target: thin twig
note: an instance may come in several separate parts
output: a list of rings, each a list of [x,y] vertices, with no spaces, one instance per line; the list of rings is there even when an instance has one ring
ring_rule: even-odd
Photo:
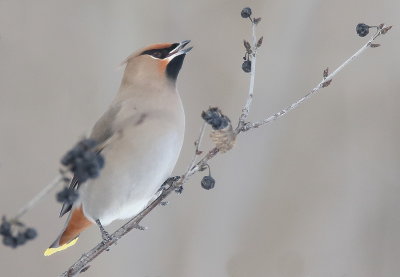
[[[54,188],[63,181],[63,176],[59,175],[56,178],[45,187],[33,198],[24,206],[21,208],[14,218],[10,219],[13,221],[17,221],[25,214],[30,210],[46,195]]]
[[[256,65],[257,47],[256,26],[257,26],[252,20],[252,52],[251,57],[252,55],[251,64],[251,68],[250,83],[249,87],[248,96],[245,105],[242,110],[242,114],[240,115],[239,122],[238,126],[235,132],[238,132],[244,125],[249,113],[253,98],[254,92],[255,75],[256,71]]]
[[[189,177],[188,175],[191,170],[195,164],[198,156],[202,154],[199,149],[204,133],[205,132],[206,122],[204,121],[200,130],[199,136],[197,140],[196,140],[194,144],[195,146],[195,151],[191,162],[184,176],[184,180],[185,180]]]
[[[315,94],[329,82],[342,70],[349,64],[359,56],[366,50],[368,49],[374,40],[382,34],[383,27],[382,29],[378,29],[377,33],[371,37],[371,39],[365,44],[355,53],[344,62],[341,65],[325,78],[307,94],[292,104],[288,106],[280,111],[267,118],[260,121],[254,122],[253,123],[249,122],[244,124],[240,131],[244,132],[261,126],[271,122],[283,116],[290,111],[295,109],[301,104],[310,98]]]

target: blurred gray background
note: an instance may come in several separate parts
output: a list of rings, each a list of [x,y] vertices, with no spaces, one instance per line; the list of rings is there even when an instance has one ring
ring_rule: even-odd
[[[294,1],[188,1],[166,0],[141,1],[49,0],[0,0],[0,214],[12,215],[56,175],[60,156],[86,133],[107,107],[117,90],[123,71],[116,66],[139,47],[158,42],[175,42],[190,38],[195,49],[187,56],[178,84],[186,111],[187,125],[185,143],[175,174],[182,174],[192,157],[193,143],[201,124],[200,111],[216,104],[233,120],[237,119],[247,93],[249,75],[242,72],[243,38],[250,38],[250,23],[240,17],[241,8],[249,5],[262,20],[257,32],[265,38],[259,53],[255,90],[256,94],[250,118],[256,120],[272,114],[301,97],[319,82],[325,67],[335,68],[367,41],[355,35],[355,24],[363,22],[373,25],[384,22],[395,26],[389,35],[380,39],[381,47],[369,50],[337,76],[331,85],[307,103],[278,121],[240,137],[234,150],[211,161],[212,172],[217,182],[214,191],[205,191],[200,186],[200,174],[193,178],[181,196],[172,195],[169,206],[158,208],[142,223],[150,228],[147,232],[134,231],[122,239],[117,246],[94,261],[91,269],[83,276],[194,277],[212,276],[353,277],[400,276],[400,230],[400,146],[399,108],[400,64],[399,47],[400,1],[344,0],[332,1],[310,0]],[[0,276],[57,276],[101,239],[96,227],[84,233],[76,246],[51,257],[42,257],[43,250],[56,238],[66,218],[58,219],[59,206],[52,193],[23,220],[39,230],[40,236],[23,247],[13,250],[0,246]],[[107,228],[114,230],[121,222]],[[202,150],[211,146],[208,140]]]

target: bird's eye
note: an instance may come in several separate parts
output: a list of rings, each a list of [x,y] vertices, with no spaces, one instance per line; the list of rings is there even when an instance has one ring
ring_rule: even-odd
[[[153,53],[153,57],[157,58],[161,58],[162,54],[160,51],[157,51]]]

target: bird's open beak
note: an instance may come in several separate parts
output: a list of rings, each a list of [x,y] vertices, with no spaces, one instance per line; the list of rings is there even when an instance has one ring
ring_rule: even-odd
[[[183,41],[174,49],[169,53],[168,58],[174,59],[173,58],[179,55],[185,54],[191,50],[192,50],[193,47],[185,48],[185,46],[189,44],[192,41],[188,40],[184,40],[186,41]]]

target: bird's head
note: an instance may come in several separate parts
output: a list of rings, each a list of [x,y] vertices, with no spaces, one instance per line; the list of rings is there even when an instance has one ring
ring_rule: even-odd
[[[128,82],[128,83],[141,81],[166,81],[175,84],[178,75],[183,63],[185,56],[193,47],[184,48],[190,43],[190,40],[186,40],[179,43],[166,43],[150,45],[136,52],[127,58],[124,62],[127,65],[123,82]]]

